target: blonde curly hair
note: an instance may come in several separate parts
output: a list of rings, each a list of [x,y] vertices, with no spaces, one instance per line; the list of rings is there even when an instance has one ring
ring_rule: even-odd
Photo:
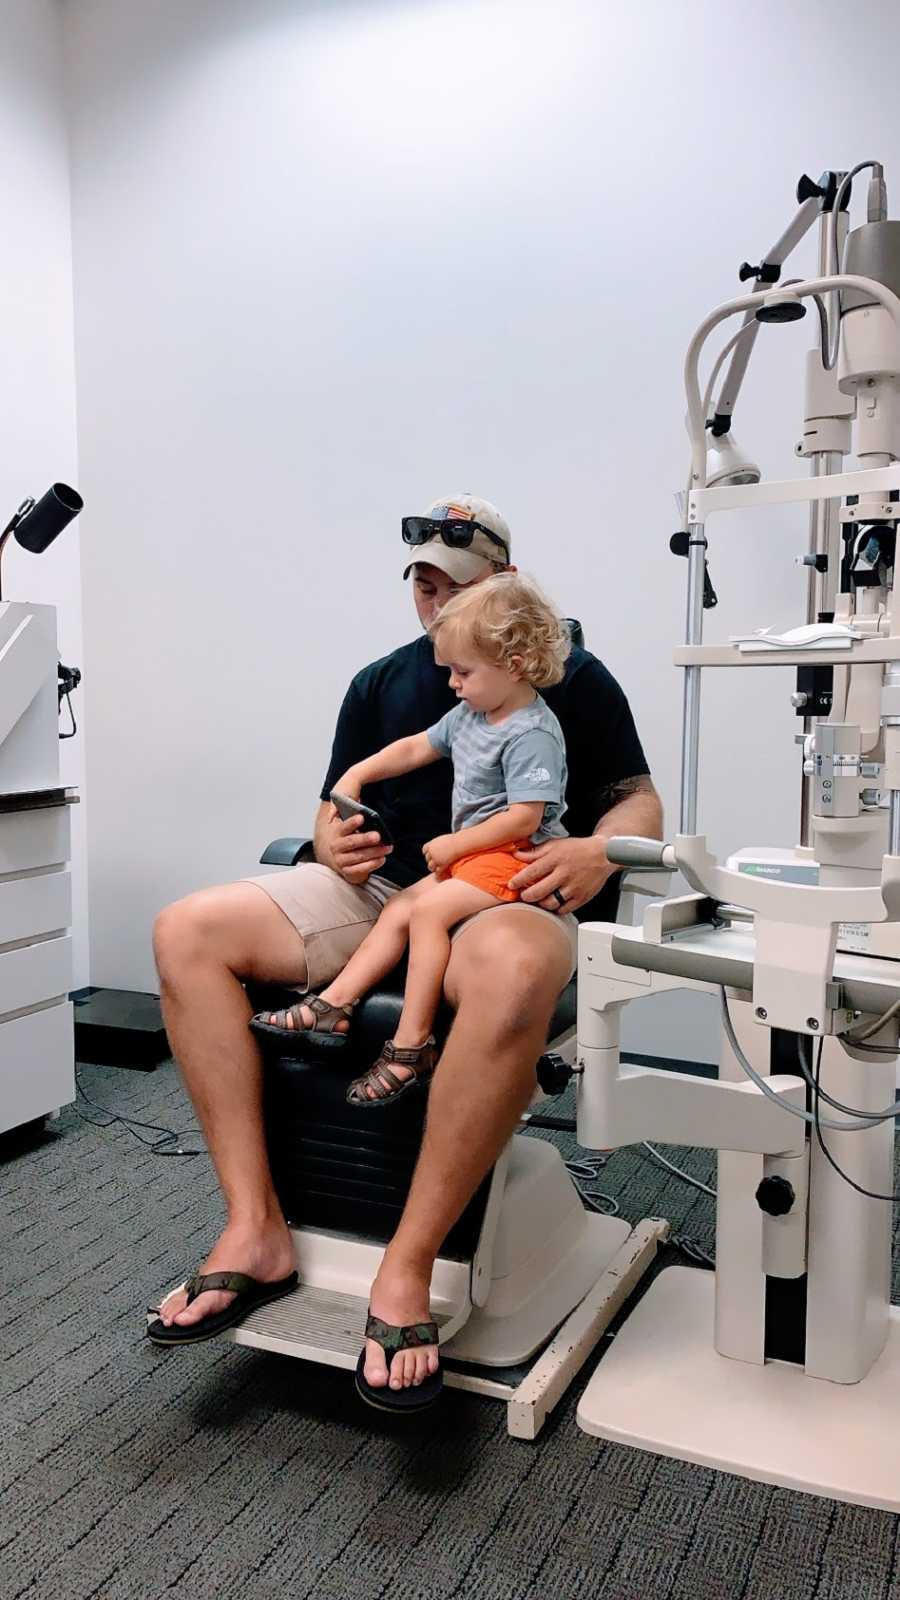
[[[452,641],[462,642],[494,664],[520,673],[523,679],[538,689],[561,682],[571,643],[568,627],[553,605],[532,580],[512,570],[497,574],[455,595],[445,604],[428,631],[434,644],[443,641],[443,649],[452,651]]]

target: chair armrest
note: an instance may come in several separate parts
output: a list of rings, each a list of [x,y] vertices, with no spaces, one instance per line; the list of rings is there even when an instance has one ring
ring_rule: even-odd
[[[272,841],[266,848],[260,858],[260,863],[287,866],[292,866],[303,860],[314,860],[313,839],[308,837],[284,837]]]

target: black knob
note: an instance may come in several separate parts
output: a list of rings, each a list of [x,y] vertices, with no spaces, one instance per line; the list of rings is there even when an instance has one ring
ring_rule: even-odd
[[[537,1064],[536,1073],[539,1086],[544,1093],[551,1096],[559,1095],[567,1088],[573,1074],[573,1069],[562,1057],[553,1052],[547,1052],[541,1056]]]
[[[803,174],[798,182],[796,193],[798,203],[803,203],[809,199],[825,197],[826,189],[821,183],[817,183],[806,174]]]
[[[756,1200],[761,1209],[771,1216],[781,1216],[790,1212],[795,1202],[795,1192],[790,1182],[781,1176],[773,1175],[762,1180],[756,1191]]]
[[[741,283],[755,278],[760,284],[773,284],[778,282],[781,270],[780,265],[764,262],[754,265],[744,261],[739,268],[738,275]]]

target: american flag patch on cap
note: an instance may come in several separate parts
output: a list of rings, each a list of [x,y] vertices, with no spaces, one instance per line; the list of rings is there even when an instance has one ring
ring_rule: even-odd
[[[435,520],[457,519],[464,520],[473,520],[473,514],[470,509],[451,504],[434,507],[429,514]]]

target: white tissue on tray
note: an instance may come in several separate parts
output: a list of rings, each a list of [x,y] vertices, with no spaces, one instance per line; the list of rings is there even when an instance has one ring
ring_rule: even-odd
[[[860,633],[851,626],[843,623],[814,623],[777,633],[769,629],[761,629],[747,635],[730,636],[729,643],[737,646],[741,653],[763,653],[775,650],[808,650],[842,648],[850,648],[855,640],[861,637]]]

